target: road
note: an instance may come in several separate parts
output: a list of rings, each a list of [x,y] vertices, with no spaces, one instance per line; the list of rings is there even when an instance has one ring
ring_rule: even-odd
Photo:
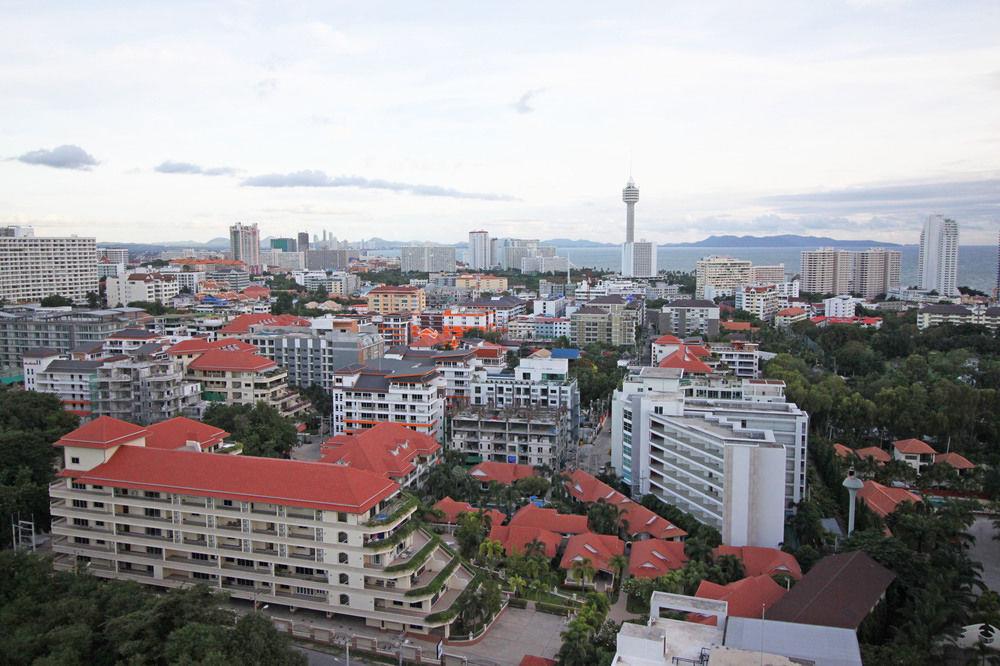
[[[610,461],[611,435],[610,424],[609,418],[592,443],[579,446],[579,468],[593,474],[600,473]]]
[[[1000,541],[993,538],[996,533],[993,527],[992,518],[984,516],[977,516],[969,532],[976,540],[971,553],[972,559],[979,562],[983,565],[982,577],[984,582],[991,590],[1000,592]]]
[[[320,450],[321,442],[325,440],[325,436],[314,435],[310,435],[308,443],[302,444],[294,448],[291,453],[292,459],[311,461],[320,459]]]

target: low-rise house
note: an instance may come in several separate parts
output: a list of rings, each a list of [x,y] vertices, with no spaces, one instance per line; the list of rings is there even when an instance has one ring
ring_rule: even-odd
[[[528,504],[518,510],[510,520],[509,525],[517,527],[526,527],[544,529],[565,536],[585,533],[589,531],[586,516],[561,514],[556,509],[546,508],[541,508],[533,504]]]
[[[628,572],[633,576],[639,578],[656,578],[683,567],[688,560],[683,541],[669,541],[658,539],[648,539],[632,542],[629,557],[629,565]]]
[[[801,579],[802,575],[800,566],[793,555],[780,549],[748,546],[738,547],[721,545],[713,550],[713,558],[724,556],[731,556],[739,559],[743,566],[745,575],[749,577],[764,575],[770,576],[787,575],[797,580]]]
[[[550,559],[555,558],[563,537],[558,533],[539,527],[506,525],[494,524],[491,528],[488,538],[503,545],[505,553],[509,556],[520,554],[542,554]]]
[[[630,538],[637,540],[647,539],[682,540],[686,537],[687,533],[659,515],[615,490],[592,475],[582,470],[575,470],[566,476],[565,487],[567,491],[576,501],[586,504],[605,502],[616,507],[619,512],[622,524],[622,532]]]
[[[894,512],[902,502],[921,502],[920,497],[906,489],[887,486],[872,480],[865,480],[863,486],[858,492],[858,496],[872,512],[883,518]]]
[[[942,464],[949,465],[961,475],[968,473],[975,469],[976,465],[960,454],[952,452],[935,454],[934,464]]]
[[[864,460],[870,459],[874,461],[879,465],[883,465],[891,461],[892,457],[888,452],[878,447],[872,446],[874,447],[865,447],[854,451],[854,453],[859,459]]]
[[[405,488],[422,487],[431,468],[440,462],[442,447],[432,436],[414,431],[402,424],[385,422],[354,434],[342,434],[328,439],[322,444],[321,461],[351,467],[385,475]]]
[[[616,536],[587,532],[571,536],[568,540],[559,566],[572,578],[574,566],[578,563],[589,563],[596,573],[595,580],[603,574],[609,576],[613,579],[618,573],[612,562],[613,558],[624,554],[624,542]]]
[[[765,575],[750,576],[726,585],[721,585],[705,580],[701,581],[695,595],[699,598],[726,601],[728,605],[728,616],[735,617],[758,618],[762,616],[769,617],[768,611],[786,594],[786,589],[776,583],[772,577]],[[700,623],[716,623],[715,616],[696,616],[691,619]]]
[[[910,438],[893,442],[893,459],[907,464],[920,473],[923,468],[934,463],[937,452],[928,444],[920,439]]]
[[[485,461],[478,464],[471,469],[469,473],[485,490],[493,482],[503,485],[511,485],[521,479],[538,475],[536,469],[530,465]]]
[[[464,513],[476,513],[481,510],[466,502],[460,502],[449,497],[444,497],[433,505],[432,509],[441,513],[440,518],[435,518],[432,522],[450,526],[457,525],[459,516]],[[494,509],[487,509],[482,512],[489,517],[491,526],[494,527],[502,525],[505,521],[507,517],[501,512]]]

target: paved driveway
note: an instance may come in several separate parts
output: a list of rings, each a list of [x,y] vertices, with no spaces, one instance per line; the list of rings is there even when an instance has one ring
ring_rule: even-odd
[[[549,658],[554,658],[561,644],[560,632],[565,628],[566,618],[526,609],[509,608],[489,631],[484,639],[476,645],[467,647],[448,646],[445,651],[450,654],[464,655],[469,658],[471,664],[485,664],[503,666],[517,666],[525,654],[529,654]]]
[[[976,541],[971,553],[972,559],[979,562],[983,565],[982,577],[984,582],[991,590],[1000,592],[1000,541],[993,539],[995,533],[991,518],[983,516],[977,516],[969,531],[971,535],[975,537]]]

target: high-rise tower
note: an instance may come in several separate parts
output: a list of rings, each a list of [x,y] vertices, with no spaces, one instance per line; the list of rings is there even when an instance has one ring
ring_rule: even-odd
[[[239,223],[230,226],[230,248],[233,259],[244,262],[249,272],[256,274],[261,273],[260,251],[259,230],[256,223],[250,225]]]
[[[635,205],[639,199],[639,190],[630,175],[627,185],[623,190],[622,198],[627,207],[626,243],[630,243],[634,242],[634,213]]]
[[[957,281],[959,230],[957,222],[939,215],[931,215],[923,227],[920,239],[920,247],[918,259],[921,287],[926,290],[936,290],[941,296],[958,296]]]

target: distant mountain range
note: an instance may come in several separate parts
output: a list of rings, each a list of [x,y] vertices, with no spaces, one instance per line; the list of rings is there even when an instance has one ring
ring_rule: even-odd
[[[903,247],[903,245],[872,240],[841,240],[820,236],[787,235],[762,236],[713,235],[699,241],[675,243],[659,243],[660,247],[748,248],[800,248],[835,247],[849,249],[864,249],[872,247]],[[177,241],[158,243],[121,243],[101,242],[97,245],[104,247],[126,247],[135,252],[156,251],[163,248],[186,248],[220,250],[229,249],[229,238],[217,237],[206,242],[188,241]],[[565,248],[587,248],[618,247],[621,243],[610,243],[579,239],[554,238],[540,242],[544,244]],[[422,241],[393,241],[374,237],[363,241],[366,248],[375,249],[396,249],[405,245]],[[457,248],[468,247],[466,242],[450,244]],[[449,244],[427,243],[433,245],[447,245]],[[263,245],[267,245],[268,239],[264,239]]]

